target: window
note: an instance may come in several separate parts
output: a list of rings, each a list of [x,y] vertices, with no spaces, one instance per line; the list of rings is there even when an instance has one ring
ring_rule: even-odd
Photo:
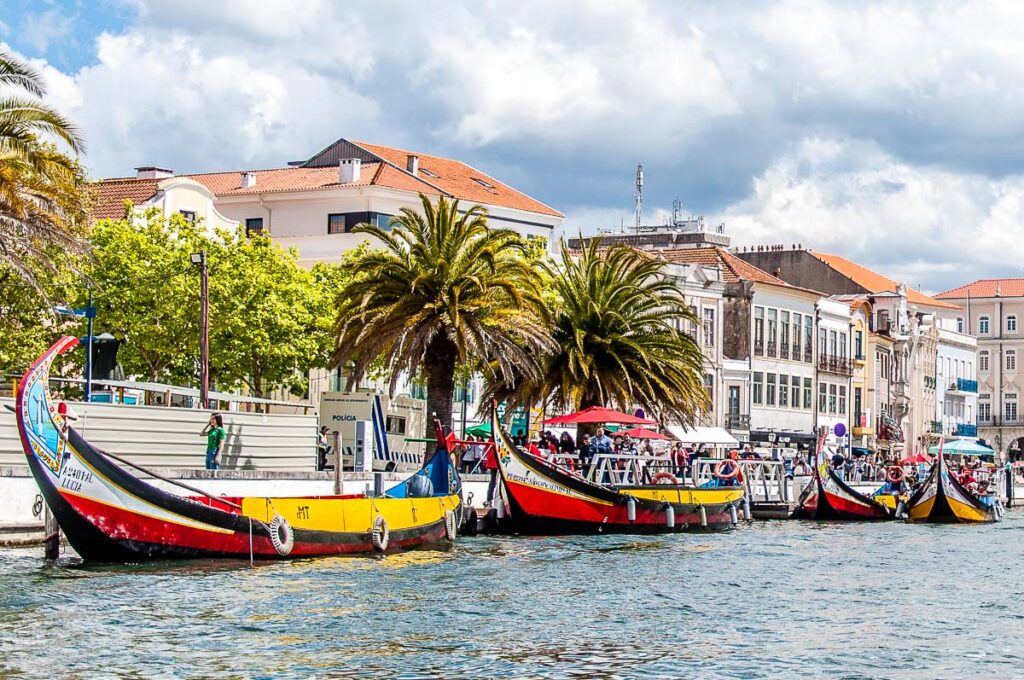
[[[824,329],[819,329],[819,346],[818,348],[819,358],[826,356],[828,354],[827,343],[827,331]]]
[[[197,218],[197,214],[195,211],[185,210],[181,210],[180,213],[187,223],[191,224],[195,223]]]
[[[980,316],[978,320],[978,330],[979,334],[986,335],[990,333],[989,326],[989,316]]]
[[[833,384],[829,384],[828,408],[828,412],[834,414],[836,413],[837,405],[837,385]]]
[[[859,359],[863,359],[864,356],[863,351],[863,331],[857,330],[855,333],[855,345],[854,349],[855,353],[855,358]]]
[[[705,374],[704,379],[704,383],[708,396],[709,400],[714,404],[714,376],[711,374]]]
[[[794,313],[792,317],[792,332],[791,336],[792,348],[792,360],[801,361],[801,335],[802,315],[798,313]]]
[[[776,402],[776,375],[773,373],[768,373],[766,377],[766,406],[775,406]]]
[[[1008,401],[1004,403],[1004,417],[1007,422],[1015,422],[1017,419],[1017,401]]]
[[[838,355],[838,335],[836,331],[830,329],[829,334],[829,354],[834,357]]]
[[[400,416],[389,416],[386,417],[386,432],[390,434],[405,435],[407,431],[407,421],[406,417]]]
[[[779,377],[778,406],[783,408],[788,407],[788,396],[789,392],[788,388],[789,382],[789,376],[784,374],[780,374]]]
[[[838,413],[845,416],[847,412],[847,387],[844,385],[840,385],[838,395]]]
[[[328,214],[328,235],[341,234],[346,232],[346,214]]]
[[[1015,350],[1007,350],[1005,353],[1005,370],[1010,371],[1016,371],[1016,354]]]
[[[845,359],[847,354],[847,333],[841,331],[838,336],[838,354],[841,358]]]
[[[803,408],[809,410],[812,408],[812,378],[803,378]]]
[[[790,403],[792,408],[800,408],[801,401],[800,396],[800,388],[801,380],[799,376],[793,375],[791,381],[791,401]]]
[[[789,335],[790,325],[790,313],[787,311],[782,311],[780,317],[780,340],[779,338],[780,354],[783,357],[788,357],[790,350],[790,339]]]
[[[827,410],[827,385],[824,383],[819,383],[819,396],[818,409],[820,413],[825,413]]]
[[[964,333],[964,321],[963,317],[958,317],[956,320],[956,327],[958,333]]]
[[[778,311],[775,309],[767,309],[767,355],[773,357],[777,356],[777,321]]]
[[[247,218],[245,221],[245,232],[247,237],[250,237],[263,234],[263,218]]]
[[[753,372],[752,400],[755,405],[763,405],[763,386],[764,374],[761,372]]]
[[[1010,315],[1006,317],[1006,331],[1012,333],[1016,333],[1017,329],[1017,315]]]
[[[989,372],[989,351],[981,351],[979,354],[978,364],[978,368],[979,372]]]
[[[393,217],[392,215],[379,213],[375,215],[375,222],[378,227],[385,230],[390,230]]]
[[[803,346],[804,356],[804,360],[808,362],[812,362],[813,344],[813,318],[809,315],[804,315],[804,341]],[[810,408],[810,406],[805,406],[805,408]]]
[[[760,356],[764,355],[764,307],[755,307],[754,312],[754,354]]]
[[[495,187],[489,182],[479,178],[475,177],[471,177],[471,179],[482,187],[487,191],[492,194],[496,194],[498,193]]]
[[[421,174],[431,178],[439,178],[439,176],[430,170],[420,167],[418,171]]]
[[[978,407],[978,417],[979,421],[983,422],[987,422],[991,421],[991,406],[990,402],[979,402]]]
[[[713,347],[715,343],[715,312],[714,308],[709,308],[705,307],[703,310],[703,316],[704,326],[703,330],[705,346]]]

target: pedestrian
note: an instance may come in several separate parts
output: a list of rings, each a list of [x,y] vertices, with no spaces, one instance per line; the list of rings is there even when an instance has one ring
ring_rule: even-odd
[[[491,507],[494,499],[494,495],[497,482],[498,470],[498,461],[495,443],[489,442],[485,448],[484,457],[484,468],[489,472],[490,477],[487,494],[487,498],[484,504],[485,507]]]
[[[206,460],[206,469],[212,470],[216,470],[220,468],[220,454],[227,435],[223,425],[223,416],[219,413],[212,413],[208,422],[199,435],[207,437]]]
[[[581,474],[585,477],[589,479],[590,470],[592,465],[593,459],[597,452],[589,434],[585,433],[581,437],[578,455],[580,464]]]
[[[563,432],[560,437],[558,448],[560,454],[567,455],[571,455],[575,452],[576,446],[574,440],[568,432]]]
[[[835,474],[841,481],[845,481],[846,477],[846,459],[837,448],[831,458],[832,469]]]
[[[328,440],[329,427],[326,425],[322,425],[318,433],[317,444],[318,461],[317,462],[317,470],[324,470],[326,467],[326,463],[331,451],[331,447]]]

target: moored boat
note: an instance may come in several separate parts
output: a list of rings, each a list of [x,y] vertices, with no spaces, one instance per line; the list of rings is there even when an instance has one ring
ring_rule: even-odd
[[[655,533],[708,530],[726,530],[735,525],[744,494],[741,486],[706,488],[668,484],[610,486],[595,483],[576,473],[522,451],[512,442],[499,423],[496,409],[492,409],[492,427],[503,491],[499,503],[504,503],[514,532],[529,534]]]
[[[949,469],[940,443],[937,456],[925,480],[908,501],[907,522],[953,523],[982,523],[999,521],[1002,516],[1002,508],[998,499],[992,496],[981,497],[972,492],[959,482]]]
[[[858,492],[837,476],[828,466],[822,454],[823,436],[819,441],[816,450],[812,478],[801,495],[794,517],[818,520],[868,521],[893,519],[893,511],[886,505],[873,498]]]
[[[180,496],[158,488],[133,475],[71,428],[48,391],[49,369],[56,356],[75,347],[78,339],[66,336],[57,342],[30,368],[18,386],[15,411],[22,444],[37,485],[71,546],[87,561],[132,562],[153,559],[215,557],[265,559],[380,552],[430,546],[443,546],[453,542],[461,508],[460,482],[443,439],[439,435],[438,448],[420,471],[379,498],[360,495],[300,497],[246,497]]]

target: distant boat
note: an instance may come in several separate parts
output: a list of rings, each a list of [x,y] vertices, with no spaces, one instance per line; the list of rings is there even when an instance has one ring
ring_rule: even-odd
[[[936,459],[923,483],[908,501],[907,520],[911,522],[954,523],[982,523],[999,521],[1002,516],[1002,506],[996,497],[980,497],[961,484],[949,470],[940,442]]]
[[[743,487],[704,488],[667,484],[609,486],[595,483],[578,474],[522,451],[512,442],[499,423],[496,409],[492,408],[492,428],[504,498],[497,501],[504,504],[515,532],[529,534],[661,533],[708,530],[726,530],[735,525],[744,496]]]
[[[380,552],[451,544],[461,515],[460,482],[443,439],[423,469],[381,497],[373,498],[362,495],[295,497],[245,497],[179,496],[152,486],[128,472],[71,428],[48,392],[49,370],[54,358],[76,346],[78,339],[64,336],[34,363],[17,387],[16,412],[20,436],[34,479],[69,543],[85,561],[132,562],[150,559],[213,557],[271,559]]]
[[[843,481],[828,466],[822,454],[824,439],[824,434],[819,440],[816,450],[812,478],[800,496],[794,517],[819,520],[870,521],[893,519],[893,513],[889,508],[876,500],[857,491]]]

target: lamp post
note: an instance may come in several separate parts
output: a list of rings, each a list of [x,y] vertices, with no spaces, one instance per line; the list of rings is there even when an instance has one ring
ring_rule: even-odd
[[[209,276],[207,257],[205,251],[190,254],[190,262],[200,268],[201,284],[200,354],[200,408],[208,409],[209,395]]]

